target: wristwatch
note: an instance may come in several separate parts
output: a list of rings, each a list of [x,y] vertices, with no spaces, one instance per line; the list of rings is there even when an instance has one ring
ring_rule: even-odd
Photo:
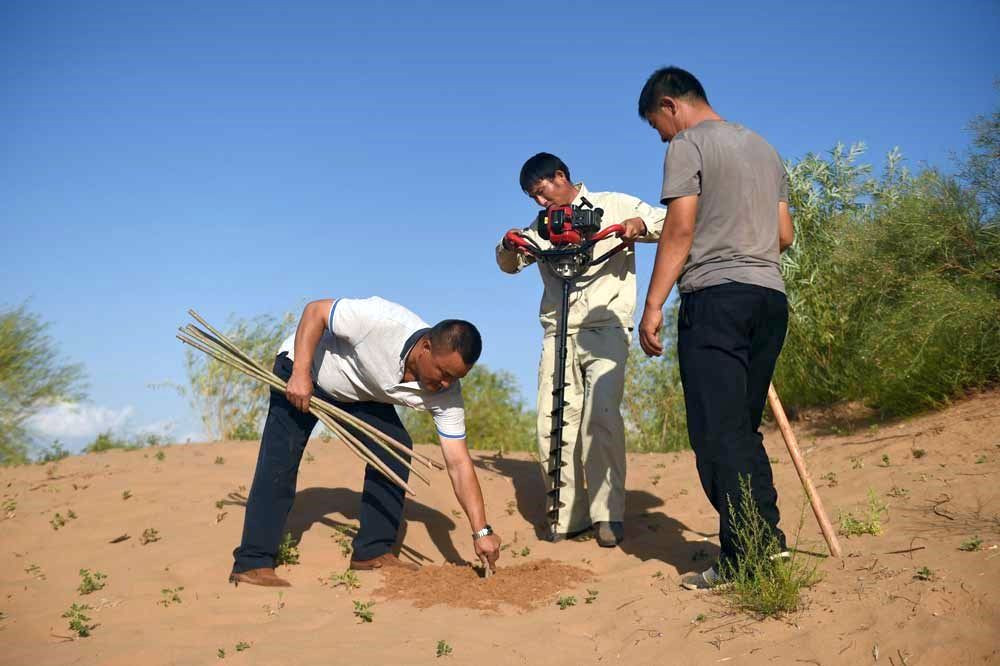
[[[488,524],[481,529],[473,533],[472,537],[474,541],[486,536],[490,535],[494,533],[492,527]]]

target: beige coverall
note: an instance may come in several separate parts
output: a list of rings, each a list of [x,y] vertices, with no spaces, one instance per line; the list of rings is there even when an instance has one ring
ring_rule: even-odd
[[[564,533],[582,530],[599,521],[623,521],[625,506],[625,442],[624,423],[620,409],[636,299],[635,251],[631,246],[600,265],[593,266],[573,281],[569,309],[564,423],[561,503],[565,505],[560,511],[555,531]],[[562,296],[562,280],[544,263],[538,265],[544,286],[539,315],[544,332],[539,370],[537,405],[537,442],[543,473],[547,469],[550,450],[552,395],[555,371],[557,323]],[[635,217],[643,219],[647,232],[637,239],[642,242],[657,242],[667,210],[649,205],[634,196],[613,192],[589,192],[581,182],[574,205],[580,205],[582,196],[603,211],[602,229]],[[496,249],[497,265],[506,273],[516,273],[535,261],[532,257],[504,249],[501,242]],[[593,256],[598,257],[621,242],[614,234],[595,245]],[[522,232],[546,250],[552,245],[539,236],[536,221]]]

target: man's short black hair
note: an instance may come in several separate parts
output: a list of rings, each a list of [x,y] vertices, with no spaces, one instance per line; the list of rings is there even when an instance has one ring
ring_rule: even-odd
[[[549,153],[541,152],[528,159],[522,167],[520,174],[520,186],[524,192],[529,193],[532,187],[541,180],[553,178],[557,171],[562,171],[567,179],[572,183],[569,169],[565,163],[558,157]]]
[[[644,119],[658,108],[660,101],[664,96],[678,98],[696,99],[708,104],[707,96],[703,87],[696,77],[686,70],[673,66],[657,69],[647,80],[640,94],[638,105],[639,116]]]
[[[467,321],[454,319],[448,319],[435,324],[429,334],[431,345],[435,352],[442,351],[458,351],[465,365],[470,366],[475,364],[482,352],[482,340],[479,332],[474,325]]]

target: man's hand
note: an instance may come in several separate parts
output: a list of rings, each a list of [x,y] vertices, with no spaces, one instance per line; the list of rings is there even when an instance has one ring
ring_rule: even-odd
[[[495,533],[474,540],[474,547],[476,553],[484,567],[488,567],[491,572],[496,572],[495,564],[500,554],[501,538]]]
[[[308,412],[310,399],[313,392],[313,383],[310,374],[298,373],[294,371],[287,384],[286,391],[286,397],[296,408],[303,412]]]
[[[507,239],[507,235],[512,233],[518,236],[522,236],[523,229],[518,228],[514,228],[507,231],[502,238],[502,245],[505,250],[518,252],[525,255],[528,251],[523,247],[511,245]]]
[[[663,352],[663,348],[659,334],[663,321],[662,309],[651,309],[648,307],[644,309],[642,318],[639,326],[640,344],[644,352],[649,356],[660,356]]]
[[[627,241],[635,240],[637,237],[647,234],[647,228],[644,222],[641,218],[636,217],[625,220],[622,224],[625,230],[620,235],[621,238]]]

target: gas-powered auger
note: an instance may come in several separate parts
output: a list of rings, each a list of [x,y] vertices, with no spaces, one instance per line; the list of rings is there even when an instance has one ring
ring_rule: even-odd
[[[540,263],[547,263],[562,281],[562,293],[561,308],[558,316],[556,364],[552,395],[553,403],[551,412],[550,455],[547,475],[552,481],[547,494],[550,502],[547,512],[550,531],[554,536],[557,532],[559,509],[564,506],[560,501],[562,459],[564,398],[569,308],[569,296],[573,281],[590,267],[604,262],[630,244],[627,240],[597,258],[592,258],[594,245],[613,234],[622,234],[624,226],[618,223],[601,230],[603,210],[594,206],[583,197],[581,206],[551,206],[539,212],[537,225],[540,236],[554,246],[550,249],[543,249],[532,240],[510,231],[504,238],[509,246],[523,249]]]

